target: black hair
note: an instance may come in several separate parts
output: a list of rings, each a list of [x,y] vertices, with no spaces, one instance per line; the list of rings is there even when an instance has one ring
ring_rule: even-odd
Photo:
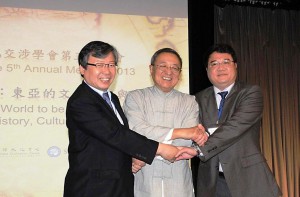
[[[100,41],[91,41],[82,48],[78,56],[78,63],[85,69],[86,69],[89,57],[91,56],[99,58],[105,58],[111,51],[113,55],[115,60],[115,62],[116,66],[119,60],[119,54],[116,48],[113,46],[107,43]]]
[[[222,53],[227,53],[231,55],[233,59],[233,62],[237,63],[237,58],[236,54],[234,50],[230,45],[221,43],[219,44],[212,45],[211,48],[210,46],[204,55],[203,58],[203,63],[207,69],[208,64],[208,60],[211,54],[215,52]]]

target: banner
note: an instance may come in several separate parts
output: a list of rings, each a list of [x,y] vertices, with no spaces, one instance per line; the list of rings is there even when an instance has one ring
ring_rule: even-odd
[[[116,47],[122,57],[117,69],[117,75],[111,90],[118,95],[122,104],[128,91],[135,89],[147,87],[152,85],[149,69],[150,59],[155,51],[164,47],[176,49],[183,59],[183,69],[180,83],[176,89],[188,93],[189,89],[188,82],[188,22],[186,18],[178,18],[147,16],[62,11],[0,7],[0,25],[1,29],[0,46],[0,183],[0,197],[58,197],[63,195],[64,180],[68,167],[68,132],[66,127],[65,114],[66,102],[76,88],[82,81],[77,60],[78,53],[84,45],[93,40],[100,40],[111,44]]]

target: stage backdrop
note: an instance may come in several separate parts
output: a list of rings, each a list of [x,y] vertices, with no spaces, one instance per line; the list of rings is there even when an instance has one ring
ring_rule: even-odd
[[[139,88],[143,88],[152,85],[148,67],[152,54],[158,49],[164,47],[172,47],[181,54],[183,61],[182,79],[177,89],[187,93],[189,89],[188,84],[188,41],[187,18],[181,18],[162,16],[150,16],[119,14],[36,9],[8,7],[0,7],[0,25],[1,29],[0,44],[0,177],[0,197],[60,197],[63,193],[64,178],[68,168],[67,154],[68,136],[65,119],[65,109],[67,100],[82,80],[79,71],[77,57],[80,50],[86,43],[95,40],[105,41],[115,46],[123,57],[117,69],[118,76],[111,90],[118,95],[122,104],[128,91]]]

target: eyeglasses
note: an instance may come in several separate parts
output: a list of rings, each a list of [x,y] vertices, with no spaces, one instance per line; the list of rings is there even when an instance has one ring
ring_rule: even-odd
[[[210,66],[208,67],[215,68],[219,66],[222,65],[226,67],[230,66],[234,61],[232,60],[226,59],[221,62],[216,61],[210,62],[208,65]]]
[[[117,65],[114,63],[107,63],[109,64],[102,63],[98,63],[94,64],[90,63],[87,63],[87,65],[94,66],[98,69],[107,68],[115,68]]]
[[[159,67],[157,68],[160,70],[164,72],[167,72],[168,69],[172,70],[170,71],[177,74],[181,71],[181,70],[182,69],[177,66],[172,66],[174,65],[168,66],[164,64],[160,64],[155,66]]]

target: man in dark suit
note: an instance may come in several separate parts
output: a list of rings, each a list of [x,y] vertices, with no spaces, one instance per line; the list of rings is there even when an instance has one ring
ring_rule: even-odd
[[[258,86],[247,85],[236,81],[237,73],[237,60],[235,52],[230,45],[223,44],[219,44],[211,47],[204,58],[208,77],[213,85],[210,87],[196,94],[196,99],[199,104],[200,112],[199,116],[200,122],[206,129],[210,135],[204,146],[195,146],[200,160],[198,171],[197,186],[197,196],[200,197],[242,197],[276,197],[282,194],[271,171],[260,149],[260,127],[263,109],[263,100],[261,90]],[[188,158],[187,154],[182,154],[181,158]],[[190,153],[191,156],[196,153]]]
[[[176,147],[169,145],[156,142],[136,133],[128,128],[127,120],[122,110],[117,96],[108,90],[114,79],[116,74],[116,68],[119,56],[118,52],[114,47],[107,43],[99,41],[92,41],[82,48],[79,54],[78,59],[80,67],[80,72],[84,79],[82,83],[75,91],[68,101],[66,112],[67,125],[69,132],[69,145],[68,149],[69,157],[69,169],[65,178],[64,193],[64,197],[133,197],[133,188],[134,178],[131,171],[132,167],[132,157],[136,158],[150,164],[157,154],[170,161],[174,161],[175,156],[178,151]]]

